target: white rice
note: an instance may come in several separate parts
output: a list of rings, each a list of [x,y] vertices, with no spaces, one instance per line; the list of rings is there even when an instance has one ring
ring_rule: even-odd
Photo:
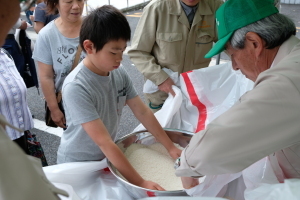
[[[145,180],[156,182],[166,190],[170,191],[177,190],[183,190],[181,179],[175,175],[174,161],[169,155],[167,151],[164,146],[160,143],[155,143],[151,145],[147,146],[148,145],[138,144],[134,143],[128,147],[124,154],[135,169]],[[175,145],[178,147],[180,145]]]

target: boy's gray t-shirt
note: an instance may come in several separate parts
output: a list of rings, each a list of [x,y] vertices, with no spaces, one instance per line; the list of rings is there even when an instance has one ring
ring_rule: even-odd
[[[64,80],[69,73],[72,67],[75,57],[79,43],[79,37],[73,38],[68,38],[62,35],[57,28],[55,24],[55,20],[53,20],[39,32],[35,45],[32,58],[37,61],[44,63],[48,65],[52,65],[54,70],[54,80],[56,91],[60,91]],[[85,53],[81,53],[80,61],[85,57]]]
[[[81,124],[92,121],[97,119],[101,119],[112,138],[114,142],[117,138],[117,133],[123,107],[124,107],[127,100],[137,96],[137,93],[133,86],[132,82],[125,70],[121,67],[109,73],[109,76],[101,76],[92,72],[81,62],[68,76],[65,80],[62,92],[67,124],[67,128],[64,132],[61,138],[61,143],[58,150],[57,159],[57,163],[85,161],[92,161],[101,160],[105,157],[99,147],[89,136],[84,130]]]

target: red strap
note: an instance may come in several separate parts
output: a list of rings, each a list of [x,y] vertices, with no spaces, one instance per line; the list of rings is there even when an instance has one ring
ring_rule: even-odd
[[[155,193],[150,191],[147,191],[148,198],[149,197],[156,197]]]
[[[193,85],[188,75],[188,73],[192,72],[193,71],[189,71],[181,74],[184,80],[188,94],[193,105],[197,108],[199,113],[197,127],[195,133],[205,129],[205,124],[207,117],[207,110],[205,105],[200,102],[196,93]]]
[[[110,169],[107,167],[103,169],[103,171],[108,172],[110,172]]]

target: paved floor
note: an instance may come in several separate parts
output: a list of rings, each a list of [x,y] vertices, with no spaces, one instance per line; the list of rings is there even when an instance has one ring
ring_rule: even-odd
[[[36,88],[30,88],[28,91],[28,98],[29,106],[36,120],[39,120],[35,122],[36,128],[31,131],[37,134],[38,139],[41,143],[44,149],[49,165],[56,164],[56,154],[58,146],[59,146],[60,138],[58,135],[60,135],[62,131],[61,129],[43,129],[38,126],[43,126],[44,122],[44,101],[42,98],[42,94],[38,95]],[[133,65],[125,51],[122,63],[125,67],[130,77],[132,78],[134,85],[142,99],[144,98],[142,91],[143,81],[143,77],[136,69]],[[123,112],[121,121],[120,125],[119,134],[122,135],[130,133],[139,123],[134,117],[131,111],[126,107]],[[294,5],[282,4],[281,9],[281,13],[285,14],[293,19],[297,27],[297,37],[300,37],[300,5]],[[129,22],[133,35],[140,16],[143,10],[135,10],[137,11],[126,12],[125,14]],[[28,28],[27,33],[32,40],[35,41],[37,36],[33,29],[34,28]],[[222,54],[221,58],[228,61],[228,57]],[[120,0],[115,0],[116,2],[120,2]],[[21,16],[25,19],[25,15]],[[88,2],[93,1],[89,0]]]

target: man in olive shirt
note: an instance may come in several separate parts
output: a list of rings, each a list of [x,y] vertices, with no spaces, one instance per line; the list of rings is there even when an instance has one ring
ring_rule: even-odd
[[[213,42],[217,41],[217,36],[215,28],[215,12],[223,2],[222,0],[153,0],[144,8],[143,13],[137,26],[132,41],[131,47],[128,53],[132,61],[140,72],[148,79],[158,86],[159,91],[151,94],[145,94],[149,104],[149,107],[155,111],[159,110],[162,106],[169,93],[175,96],[172,86],[174,83],[167,73],[162,68],[167,68],[179,73],[206,67],[209,65],[211,59],[204,58],[204,55],[211,49]]]

